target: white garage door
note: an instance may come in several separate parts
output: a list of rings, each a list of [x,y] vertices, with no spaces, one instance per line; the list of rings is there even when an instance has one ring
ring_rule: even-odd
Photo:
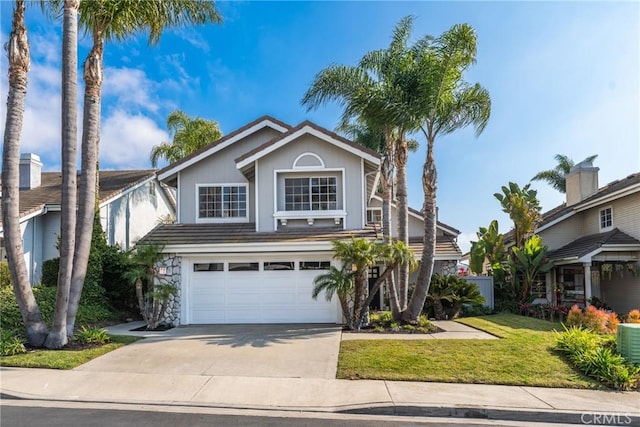
[[[187,309],[187,323],[196,324],[253,323],[338,323],[338,303],[335,295],[331,302],[326,302],[323,292],[316,301],[311,297],[314,278],[326,272],[330,262],[325,259],[309,260],[232,260],[214,260],[195,259],[187,261],[184,266],[189,268],[187,290],[189,303]]]

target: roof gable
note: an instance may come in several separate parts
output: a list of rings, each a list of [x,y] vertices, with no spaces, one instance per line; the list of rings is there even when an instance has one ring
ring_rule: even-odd
[[[363,146],[355,143],[339,135],[309,121],[304,121],[284,134],[276,137],[248,152],[244,154],[235,160],[237,168],[241,169],[248,166],[257,160],[280,148],[304,135],[312,135],[322,140],[360,157],[376,165],[380,164],[380,157],[378,153]]]
[[[241,127],[200,149],[188,156],[164,168],[158,172],[159,179],[163,180],[200,161],[244,138],[255,133],[264,128],[268,127],[279,132],[284,133],[291,129],[291,126],[270,116],[265,115]]]

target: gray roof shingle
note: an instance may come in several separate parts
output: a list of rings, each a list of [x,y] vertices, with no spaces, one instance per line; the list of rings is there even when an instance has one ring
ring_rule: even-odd
[[[574,258],[579,258],[592,252],[606,245],[637,245],[640,250],[640,241],[632,237],[616,228],[610,231],[581,237],[558,249],[549,252],[548,257],[553,260],[569,259]]]

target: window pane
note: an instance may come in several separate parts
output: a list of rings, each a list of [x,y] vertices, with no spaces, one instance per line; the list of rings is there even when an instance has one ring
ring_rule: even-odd
[[[224,187],[216,186],[210,187],[199,187],[199,218],[217,218],[238,217],[242,218],[247,216],[246,207],[246,186],[228,186]]]
[[[264,270],[266,271],[281,270],[294,270],[294,262],[280,261],[276,262],[265,262],[264,265]]]
[[[300,264],[300,270],[328,270],[330,267],[330,261],[301,261]]]
[[[258,271],[259,269],[259,263],[257,262],[252,262],[250,263],[229,263],[229,271]]]
[[[208,271],[224,271],[224,264],[222,263],[194,263],[193,267],[193,271],[195,272]]]
[[[292,211],[309,210],[309,178],[287,178],[285,181],[285,210]]]

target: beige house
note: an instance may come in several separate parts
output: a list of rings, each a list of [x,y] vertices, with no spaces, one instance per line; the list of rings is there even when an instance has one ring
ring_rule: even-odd
[[[538,290],[539,296],[555,303],[566,305],[578,304],[583,306],[595,297],[620,314],[640,306],[640,173],[633,174],[598,188],[598,168],[589,163],[580,163],[571,170],[567,177],[566,202],[544,214],[541,223],[536,230],[550,250],[549,257],[557,265],[546,277],[546,285]]]

